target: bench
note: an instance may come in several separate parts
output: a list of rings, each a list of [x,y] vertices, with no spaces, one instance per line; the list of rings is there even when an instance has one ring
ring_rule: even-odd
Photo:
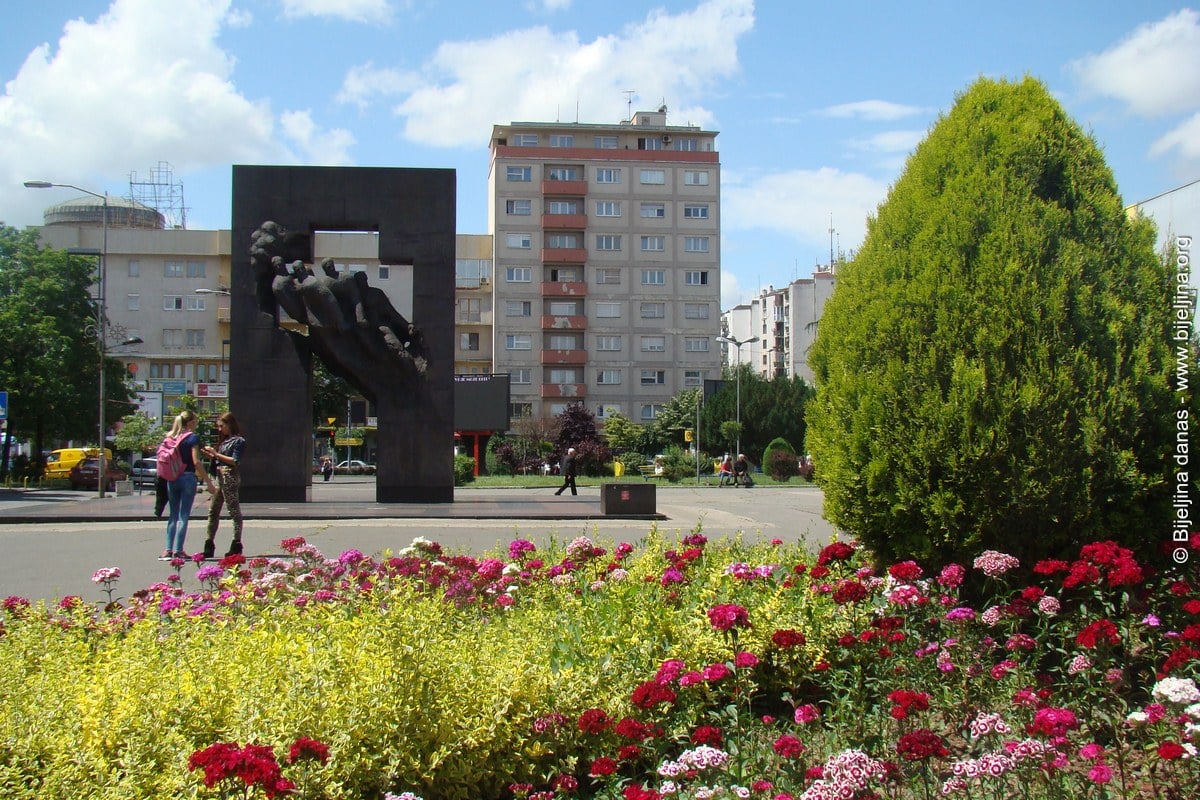
[[[652,464],[644,464],[637,467],[644,480],[656,477],[656,467]]]

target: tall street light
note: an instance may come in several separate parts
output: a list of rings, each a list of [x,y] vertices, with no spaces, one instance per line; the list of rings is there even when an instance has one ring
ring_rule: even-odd
[[[716,340],[723,343],[734,346],[737,352],[737,362],[735,374],[736,396],[736,422],[738,430],[736,440],[736,448],[737,454],[741,454],[740,439],[741,426],[740,409],[740,350],[743,345],[755,343],[759,341],[759,337],[755,336],[740,341],[731,336],[717,336]]]
[[[105,434],[106,430],[105,417],[105,363],[107,355],[106,350],[106,261],[109,208],[108,195],[94,192],[72,184],[33,180],[23,182],[26,188],[42,189],[55,188],[69,188],[100,199],[103,204],[102,233],[102,244],[98,262],[98,293],[96,313],[96,332],[99,355],[99,392],[98,415],[99,449],[98,495],[101,499],[105,496],[106,474]]]

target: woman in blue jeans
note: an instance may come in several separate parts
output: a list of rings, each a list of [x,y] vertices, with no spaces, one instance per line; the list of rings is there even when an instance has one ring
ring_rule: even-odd
[[[204,480],[210,493],[215,491],[212,479],[203,469],[199,439],[195,429],[198,419],[194,412],[186,409],[176,417],[169,436],[176,438],[185,435],[177,446],[185,469],[176,480],[167,482],[169,517],[166,532],[166,548],[159,560],[186,559],[190,556],[183,550],[189,520],[197,489],[198,480]]]

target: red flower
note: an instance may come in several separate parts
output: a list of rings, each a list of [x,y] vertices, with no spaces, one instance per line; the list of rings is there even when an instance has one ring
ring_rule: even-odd
[[[715,663],[707,666],[702,670],[703,679],[707,682],[714,683],[729,677],[732,673],[728,667],[723,663]]]
[[[923,575],[923,571],[915,561],[909,560],[892,565],[889,569],[889,574],[895,579],[899,581],[913,582],[920,579]]]
[[[637,745],[626,745],[619,748],[617,752],[618,761],[633,761],[638,759],[642,754],[642,748]]]
[[[1160,679],[1175,670],[1188,664],[1194,660],[1200,660],[1200,649],[1192,648],[1186,645],[1182,645],[1173,651],[1164,662],[1159,674]]]
[[[906,759],[911,761],[926,760],[935,757],[943,757],[949,754],[942,738],[930,730],[921,728],[901,736],[897,744],[897,752]]]
[[[804,752],[806,748],[800,740],[793,736],[785,734],[776,739],[772,746],[775,753],[785,758],[795,758],[800,756]]]
[[[1081,647],[1094,648],[1104,643],[1115,646],[1121,642],[1116,625],[1107,619],[1100,619],[1086,626],[1076,637],[1076,641]]]
[[[823,566],[814,566],[810,572],[810,578],[813,580],[819,580],[830,574],[829,567]]]
[[[591,708],[584,711],[580,716],[577,724],[581,732],[592,734],[599,734],[611,727],[612,721],[604,711],[598,708]]]
[[[1058,737],[1065,736],[1068,731],[1078,729],[1079,722],[1074,713],[1067,708],[1045,707],[1035,711],[1034,722],[1026,726],[1027,733],[1031,735],[1039,734],[1051,737]]]
[[[601,757],[594,760],[588,773],[594,777],[601,777],[611,775],[616,772],[618,767],[617,763],[614,759],[607,757]]]
[[[644,788],[643,786],[636,784],[631,784],[624,789],[623,795],[626,800],[661,800],[661,796],[658,792]]]
[[[1185,752],[1184,748],[1179,744],[1173,741],[1168,740],[1163,742],[1158,746],[1157,750],[1159,757],[1165,760],[1174,760],[1182,757]]]
[[[840,581],[833,595],[833,600],[838,604],[846,604],[863,600],[867,597],[868,593],[866,587],[861,583],[855,580],[848,579]]]
[[[1074,588],[1078,586],[1091,584],[1099,582],[1101,576],[1099,570],[1091,564],[1083,561],[1076,561],[1070,567],[1068,574],[1063,580],[1063,586],[1066,588]]]
[[[1033,569],[1033,573],[1041,575],[1052,575],[1061,572],[1065,572],[1069,570],[1070,566],[1067,561],[1048,559],[1037,562]]]
[[[1184,603],[1182,607],[1185,612],[1191,614],[1200,614],[1200,599],[1193,599]]]
[[[699,726],[693,732],[690,738],[692,744],[697,745],[706,745],[719,748],[723,745],[723,734],[719,728],[711,726]]]
[[[563,774],[556,777],[553,781],[553,786],[556,790],[567,793],[571,792],[578,788],[578,781],[573,775]]]
[[[806,639],[804,635],[792,629],[781,629],[775,631],[771,637],[773,644],[780,649],[785,649],[802,646],[806,643]]]
[[[650,709],[662,703],[672,704],[676,699],[676,693],[670,688],[655,681],[647,681],[636,687],[631,696],[631,701],[634,706],[641,709]]]
[[[817,564],[823,567],[833,561],[843,561],[848,559],[854,554],[854,548],[847,543],[838,541],[831,543],[822,549],[818,555]]]
[[[887,698],[894,705],[889,713],[893,718],[900,719],[906,718],[910,712],[929,710],[930,694],[908,690],[897,690],[890,693]]]
[[[293,764],[302,759],[310,759],[323,764],[327,764],[329,753],[329,746],[319,741],[305,737],[301,737],[294,742],[289,751],[287,758],[288,764]]]
[[[748,612],[744,607],[734,604],[718,604],[709,609],[707,613],[712,627],[719,631],[728,631],[735,627],[750,627]]]

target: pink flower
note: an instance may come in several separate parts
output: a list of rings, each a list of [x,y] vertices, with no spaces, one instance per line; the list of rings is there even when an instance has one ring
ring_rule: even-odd
[[[100,583],[111,582],[121,577],[121,570],[117,567],[98,568],[91,577],[92,582],[99,584]]]
[[[1090,743],[1080,748],[1079,754],[1083,759],[1093,760],[1104,757],[1104,749],[1101,745],[1094,743]]]
[[[807,704],[796,707],[794,714],[794,721],[798,724],[805,724],[819,719],[819,711],[815,705],[810,704]]]
[[[993,550],[986,550],[974,560],[973,565],[976,569],[983,571],[986,576],[995,578],[1000,576],[1019,565],[1019,560],[1012,556]]]
[[[952,563],[944,567],[939,574],[937,579],[937,583],[944,588],[951,589],[959,587],[963,582],[965,575],[965,569],[960,565]]]
[[[716,663],[706,666],[702,671],[702,675],[704,680],[711,683],[720,681],[730,676],[732,673],[726,665],[722,663]]]
[[[724,632],[737,627],[750,627],[748,612],[744,607],[734,604],[718,604],[709,609],[707,613],[711,624],[714,629]]]
[[[776,739],[772,746],[775,753],[785,758],[795,758],[801,755],[806,749],[800,740],[793,736],[785,734]]]
[[[1092,662],[1086,656],[1081,654],[1074,657],[1068,665],[1068,674],[1073,675],[1083,672],[1092,667]]]
[[[1102,763],[1098,763],[1091,768],[1088,775],[1089,780],[1098,784],[1106,784],[1110,782],[1112,778],[1112,772],[1110,767]]]
[[[753,653],[748,651],[743,651],[736,654],[734,661],[735,666],[739,668],[750,668],[758,665],[760,662],[759,658]]]
[[[1039,599],[1038,604],[1038,610],[1042,613],[1048,615],[1056,615],[1060,610],[1060,603],[1058,599],[1050,595],[1046,595]]]

